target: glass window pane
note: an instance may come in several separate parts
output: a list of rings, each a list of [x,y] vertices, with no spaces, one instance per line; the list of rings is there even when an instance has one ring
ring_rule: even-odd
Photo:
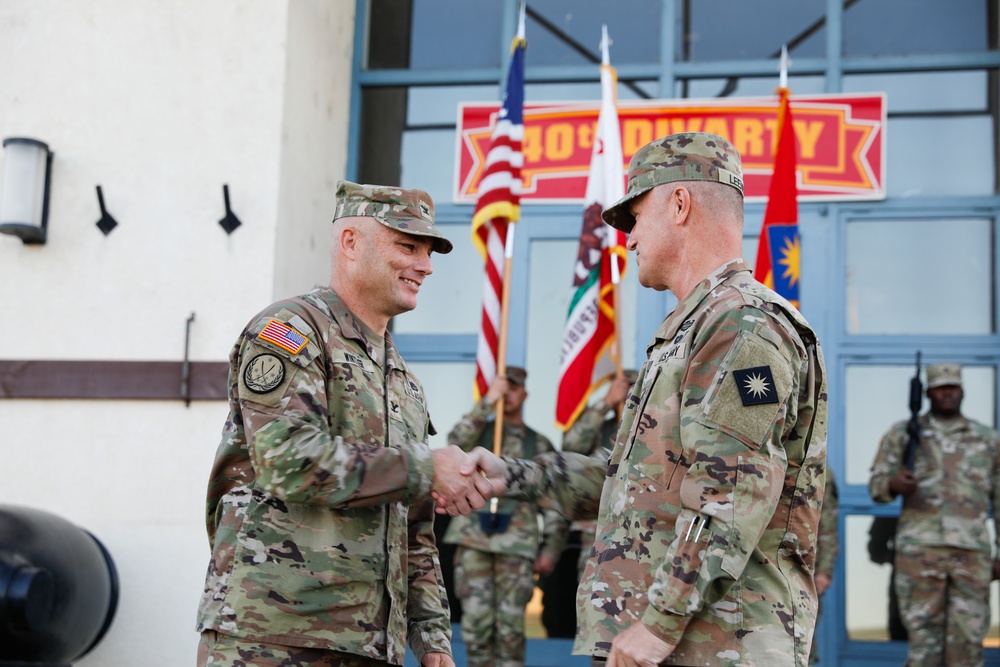
[[[974,116],[923,118],[889,118],[887,132],[887,192],[890,197],[936,196],[989,196],[995,193],[996,139],[993,120],[986,114]],[[928,159],[927,137],[934,137],[933,160]],[[928,168],[929,163],[944,165],[962,165],[961,168]],[[969,142],[969,137],[982,138]]]
[[[472,390],[475,374],[475,364],[463,362],[408,362],[407,364],[422,384],[428,401],[429,414],[437,433],[429,438],[429,444],[433,448],[446,446],[448,433],[471,408],[473,404]]]
[[[536,240],[531,243],[529,308],[526,338],[526,367],[529,373],[528,386],[531,396],[525,403],[524,413],[526,422],[561,446],[562,433],[555,427],[555,405],[558,383],[562,338],[572,290],[571,281],[579,243],[578,237],[570,240]],[[636,314],[627,310],[629,304],[636,304],[637,272],[631,258],[621,285],[621,297],[626,309],[622,313],[622,357],[625,367],[634,367],[635,353],[635,326]]]
[[[472,242],[470,224],[444,224],[437,222],[440,229],[454,245],[453,252],[446,254],[435,253],[432,257],[434,271],[421,286],[417,308],[393,318],[393,331],[397,333],[416,334],[478,334],[479,329],[484,263]],[[416,187],[409,184],[403,184],[407,187]]]
[[[849,334],[987,334],[993,332],[993,281],[994,271],[992,221],[988,219],[882,220],[850,221],[847,227],[847,271],[845,327]]]
[[[869,549],[870,533],[873,517],[852,515],[845,517],[841,556],[844,560],[846,609],[845,617],[848,639],[864,641],[887,641],[889,637],[888,623],[889,619],[889,593],[891,564],[873,562]],[[878,555],[878,532],[872,550]]]
[[[698,0],[682,4],[691,11],[688,20],[690,30],[677,57],[682,61],[731,60],[749,58],[762,58],[779,55],[782,43],[788,45],[790,57],[823,57],[825,53],[825,3],[794,0],[772,0],[766,4],[741,0]]]
[[[895,0],[866,0],[862,2],[846,3],[843,21],[845,54],[853,56],[901,55],[905,54],[978,51],[990,48],[988,40],[989,14],[987,8],[989,0],[950,0],[944,3],[937,0],[911,0],[903,6]]]
[[[407,92],[406,87],[362,88],[362,108],[360,126],[360,141],[361,149],[358,156],[358,180],[363,183],[396,184],[400,182],[400,144],[406,120]]]
[[[446,69],[499,67],[507,46],[501,43],[500,25],[503,6],[502,0],[408,0],[369,0],[369,30],[366,67],[370,69],[401,68],[424,69]]]
[[[905,366],[877,365],[847,365],[844,398],[845,413],[846,483],[867,486],[880,439],[895,422],[909,419],[909,384],[914,372],[914,365]],[[995,369],[989,366],[963,366],[964,397],[961,410],[964,415],[990,426],[995,426]],[[929,410],[929,402],[924,399],[922,412]],[[923,372],[921,379],[926,384],[926,377]],[[938,359],[933,362],[950,360]]]
[[[495,85],[482,85],[478,86],[417,86],[408,88],[407,123],[409,127],[425,125],[457,124],[459,104],[465,102],[495,103],[499,106],[500,98],[499,88]]]
[[[600,83],[595,81],[591,83],[584,82],[527,84],[525,88],[525,99],[528,104],[541,102],[564,101],[568,102],[585,101],[599,102],[601,98],[601,90]],[[617,91],[619,101],[656,98],[659,83],[650,81],[627,82],[619,80]],[[594,75],[599,76],[599,69],[595,64],[594,69]],[[498,104],[500,99],[494,97]]]
[[[560,65],[580,65],[599,62],[602,25],[606,25],[611,42],[610,53],[612,65],[628,63],[655,63],[659,61],[661,3],[644,0],[616,0],[613,12],[607,3],[600,0],[533,0],[527,6],[526,36],[529,43],[529,66]],[[580,48],[590,54],[591,59],[580,53]]]
[[[743,77],[678,80],[676,96],[694,99],[707,99],[719,97],[776,97],[775,92],[778,86],[779,79],[777,69],[772,77]],[[798,95],[816,95],[825,93],[825,82],[822,76],[789,76],[789,87],[793,96]]]
[[[843,83],[844,93],[856,93],[884,92],[886,96],[887,112],[891,114],[918,112],[961,111],[988,112],[988,73],[984,70],[973,71],[921,72],[908,73],[898,72],[879,74],[846,74]]]
[[[455,149],[455,130],[410,130],[403,133],[400,161],[401,175],[399,181],[402,186],[422,189],[429,193],[437,205],[453,202]]]
[[[891,563],[876,563],[873,559],[883,560],[886,556],[883,539],[887,525],[883,522],[873,526],[876,517],[855,515],[845,517],[842,555],[846,576],[846,628],[848,639],[862,641],[888,641],[890,637],[889,622],[889,590],[892,568]],[[999,645],[1000,628],[998,624],[1000,601],[996,587],[990,586],[991,627],[984,641],[984,646],[994,648]],[[995,534],[991,521],[987,525],[991,537]],[[900,632],[897,625],[894,632]]]

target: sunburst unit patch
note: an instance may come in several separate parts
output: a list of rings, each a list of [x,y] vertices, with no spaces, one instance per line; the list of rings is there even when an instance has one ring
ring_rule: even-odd
[[[272,318],[258,335],[258,339],[267,341],[292,353],[296,354],[302,350],[308,342],[309,339],[290,327]]]
[[[743,405],[748,406],[777,403],[779,399],[769,365],[731,371],[737,385]]]

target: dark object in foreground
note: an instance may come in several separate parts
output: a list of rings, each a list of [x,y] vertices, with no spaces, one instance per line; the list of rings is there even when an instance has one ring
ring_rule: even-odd
[[[64,665],[82,657],[95,647],[110,627],[117,606],[119,587],[117,572],[110,554],[95,536],[68,521],[48,512],[20,506],[0,505],[0,667],[12,665]]]

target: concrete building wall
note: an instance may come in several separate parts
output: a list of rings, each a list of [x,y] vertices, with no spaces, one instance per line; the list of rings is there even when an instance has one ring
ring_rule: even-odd
[[[274,299],[328,281],[328,237],[335,183],[345,172],[354,11],[353,0],[5,0],[0,6],[0,137],[25,136],[45,141],[54,152],[48,243],[27,247],[14,237],[0,235],[0,360],[180,361],[184,355],[186,319],[194,313],[189,346],[191,361],[225,361],[234,340],[251,315]],[[77,663],[80,667],[171,666],[193,664],[196,651],[195,612],[209,555],[203,517],[205,485],[227,408],[223,401],[184,401],[53,399],[0,399],[0,503],[52,511],[97,535],[114,557],[121,579],[121,598],[115,623],[98,648]],[[228,183],[232,209],[244,224],[228,236],[217,223],[224,213],[222,186]],[[119,226],[106,237],[98,229],[97,184]]]

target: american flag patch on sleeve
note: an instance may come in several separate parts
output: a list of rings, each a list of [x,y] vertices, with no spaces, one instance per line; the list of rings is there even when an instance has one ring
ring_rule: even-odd
[[[300,334],[292,328],[272,318],[256,338],[267,341],[284,349],[294,354],[296,354],[303,349],[308,342],[308,338]]]

